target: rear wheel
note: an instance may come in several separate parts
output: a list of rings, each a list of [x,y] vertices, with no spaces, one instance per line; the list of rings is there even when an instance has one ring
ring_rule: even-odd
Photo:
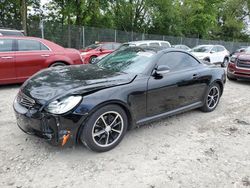
[[[62,62],[56,62],[52,64],[51,63],[50,67],[57,67],[66,66],[66,64]]]
[[[210,63],[210,58],[206,58],[203,60]]]
[[[200,109],[205,112],[210,112],[214,110],[217,106],[219,102],[221,94],[221,90],[219,85],[216,83],[215,83],[211,85],[208,90],[205,96],[204,102],[205,100],[203,107]]]
[[[81,136],[80,138],[83,143],[90,149],[97,152],[105,152],[110,150],[117,146],[120,143],[124,136],[126,132],[128,124],[127,116],[124,110],[120,107],[116,105],[108,105],[99,109],[92,114],[86,123],[82,131]]]

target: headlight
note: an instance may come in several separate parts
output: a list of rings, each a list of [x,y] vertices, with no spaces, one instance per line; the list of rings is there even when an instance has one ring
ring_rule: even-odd
[[[62,114],[67,112],[74,108],[75,106],[79,104],[79,103],[82,99],[82,97],[80,96],[68,96],[70,97],[62,98],[64,99],[54,101],[49,104],[49,105],[44,109],[48,112],[55,114]]]
[[[230,59],[231,62],[235,63],[237,58],[237,56],[236,55],[232,55]]]

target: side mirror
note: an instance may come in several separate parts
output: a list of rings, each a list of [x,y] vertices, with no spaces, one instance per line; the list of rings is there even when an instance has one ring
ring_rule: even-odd
[[[103,50],[103,48],[100,48],[99,51],[102,52]]]
[[[168,66],[164,65],[160,65],[155,69],[154,74],[156,76],[162,76],[162,75],[167,73],[170,72],[170,68]]]
[[[213,50],[209,52],[212,54],[216,52]]]

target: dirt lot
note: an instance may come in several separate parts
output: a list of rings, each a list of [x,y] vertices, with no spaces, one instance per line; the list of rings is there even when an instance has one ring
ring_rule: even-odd
[[[211,113],[203,113],[198,110],[193,111],[150,124],[128,132],[121,144],[112,151],[104,153],[96,153],[89,151],[80,145],[74,148],[59,148],[51,146],[41,139],[24,134],[16,125],[12,107],[12,102],[18,90],[18,85],[0,87],[0,187],[92,187],[115,187],[142,188],[178,187],[250,187],[250,82],[232,82],[228,81],[225,88],[224,94],[217,109]]]

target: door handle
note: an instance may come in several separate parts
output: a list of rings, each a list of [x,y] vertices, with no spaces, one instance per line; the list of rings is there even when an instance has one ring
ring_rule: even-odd
[[[12,59],[14,57],[10,56],[4,56],[0,58],[4,59]]]
[[[51,55],[46,54],[44,54],[40,56],[44,57],[49,57]]]

